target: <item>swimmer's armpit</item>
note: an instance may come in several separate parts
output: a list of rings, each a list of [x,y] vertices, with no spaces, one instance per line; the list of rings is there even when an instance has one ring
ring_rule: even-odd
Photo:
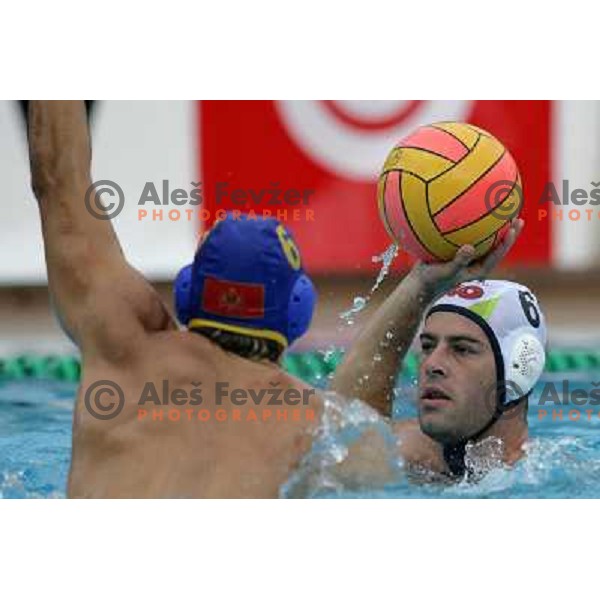
[[[32,186],[38,201],[42,225],[50,292],[60,320],[68,333],[84,353],[122,360],[139,345],[140,338],[145,332],[177,327],[155,291],[143,277],[126,262],[110,220],[94,217],[84,200],[91,185],[91,145],[84,101],[30,101],[28,131]]]

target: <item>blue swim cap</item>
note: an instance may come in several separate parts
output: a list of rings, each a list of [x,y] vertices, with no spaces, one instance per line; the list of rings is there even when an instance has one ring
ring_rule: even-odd
[[[180,271],[175,282],[175,302],[178,320],[191,330],[206,327],[275,341],[285,348],[306,332],[310,324],[316,301],[316,291],[311,281],[302,269],[299,251],[292,237],[282,224],[272,218],[248,218],[244,215],[227,214],[226,218],[217,222],[197,251],[193,263]]]

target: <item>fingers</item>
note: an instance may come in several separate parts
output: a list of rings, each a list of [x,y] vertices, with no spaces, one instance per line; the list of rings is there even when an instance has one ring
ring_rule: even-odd
[[[509,251],[516,241],[524,226],[524,222],[521,218],[511,222],[511,226],[503,242],[486,257],[481,263],[480,269],[483,275],[488,273],[495,268]]]
[[[469,265],[472,261],[474,257],[475,253],[475,248],[470,245],[463,245],[457,251],[452,263],[459,268],[463,268]]]
[[[520,219],[516,219],[511,222],[511,228],[515,233],[516,238],[521,233],[523,229],[525,224],[524,220],[519,218]]]
[[[505,256],[513,246],[524,227],[524,222],[521,218],[517,220],[512,222],[509,230],[506,237],[493,254],[497,255],[501,258]]]
[[[448,279],[454,279],[462,277],[462,273],[474,259],[475,253],[475,248],[470,245],[462,245],[457,251],[453,259],[444,266],[444,276]]]

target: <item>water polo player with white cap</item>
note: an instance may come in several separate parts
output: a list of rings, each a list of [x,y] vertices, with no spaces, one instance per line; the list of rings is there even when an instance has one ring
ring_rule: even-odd
[[[502,461],[510,465],[523,455],[523,443],[527,438],[527,397],[544,369],[546,329],[544,316],[532,291],[516,282],[484,279],[511,247],[523,227],[522,221],[516,220],[511,226],[505,242],[483,260],[473,261],[473,247],[463,246],[451,262],[433,264],[417,263],[364,327],[349,350],[332,383],[332,389],[347,396],[359,397],[387,416],[391,416],[395,379],[406,353],[417,334],[421,351],[418,392],[418,419],[398,422],[393,425],[402,439],[401,452],[407,463],[426,468],[431,471],[461,476],[465,469],[465,446],[492,437],[502,441]]]
[[[545,360],[546,330],[545,318],[534,295],[527,287],[510,281],[486,280],[461,283],[437,300],[427,312],[420,338],[423,355],[420,379],[419,420],[422,431],[443,445],[445,459],[452,471],[460,472],[463,466],[464,449],[466,442],[481,440],[497,423],[501,416],[512,409],[520,411],[522,420],[526,417],[527,398],[543,371]],[[469,321],[484,334],[485,343],[477,336],[470,339],[468,335],[463,336],[458,351],[464,353],[464,363],[469,363],[469,352],[475,357],[472,363],[482,356],[484,363],[493,357],[494,381],[486,381],[484,373],[473,368],[473,398],[461,398],[460,392],[454,396],[445,391],[452,373],[439,372],[456,366],[447,366],[447,357],[431,357],[439,340],[439,325],[431,322],[435,315],[443,315],[442,329],[458,326],[447,321],[450,315]],[[455,383],[450,382],[449,386],[452,390]]]

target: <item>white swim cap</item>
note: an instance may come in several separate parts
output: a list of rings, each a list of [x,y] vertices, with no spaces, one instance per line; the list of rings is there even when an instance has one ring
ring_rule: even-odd
[[[453,312],[468,318],[481,327],[488,337],[495,357],[498,381],[504,391],[503,404],[508,404],[529,393],[543,372],[545,362],[546,328],[545,318],[534,295],[527,287],[510,281],[496,280],[477,280],[460,284],[437,300],[427,312],[426,317],[435,312]]]

